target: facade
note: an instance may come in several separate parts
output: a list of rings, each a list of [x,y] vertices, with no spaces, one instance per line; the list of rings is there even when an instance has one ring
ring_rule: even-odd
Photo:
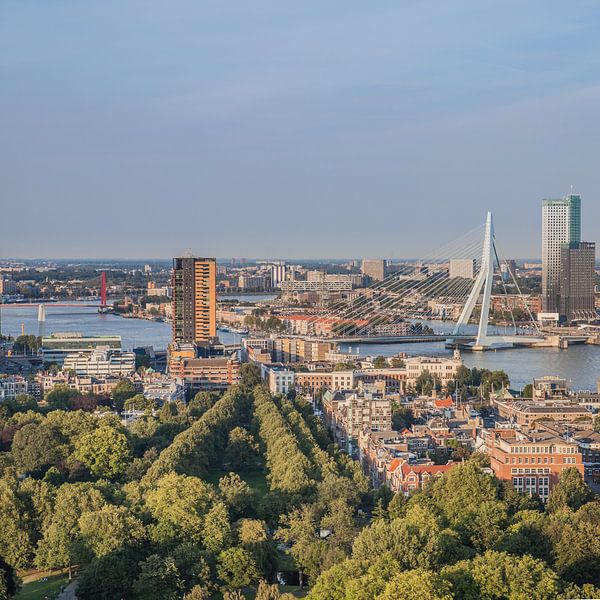
[[[331,342],[298,338],[275,338],[273,341],[273,362],[321,362],[326,360],[327,353],[335,349],[337,345]]]
[[[335,391],[353,389],[355,384],[355,377],[353,371],[333,371],[331,372],[300,372],[296,373],[296,383],[297,389],[305,393],[315,394],[324,389]]]
[[[0,377],[0,402],[7,400],[13,400],[20,395],[27,394],[29,390],[28,380],[20,376],[14,375],[12,376]]]
[[[272,394],[286,394],[295,388],[295,375],[294,371],[282,367],[274,366],[261,365],[261,374],[263,378],[267,383]]]
[[[341,276],[336,276],[332,279],[323,278],[314,280],[294,280],[284,281],[280,283],[280,288],[284,294],[296,294],[312,292],[336,292],[349,291],[353,289],[353,284],[351,276]],[[339,279],[339,277],[347,277],[347,279]]]
[[[547,401],[519,401],[507,402],[501,401],[496,403],[499,416],[515,423],[521,427],[528,428],[534,428],[536,421],[542,421],[549,420],[557,422],[572,422],[587,419],[591,419],[592,415],[588,409],[582,406],[565,402]]]
[[[581,196],[570,194],[561,199],[543,199],[542,212],[542,298],[543,313],[558,313],[560,308],[561,268],[561,250],[563,244],[579,244],[581,236]]]
[[[440,477],[451,469],[456,464],[451,462],[445,465],[425,464],[414,464],[404,459],[393,459],[386,469],[386,482],[391,491],[395,493],[402,492],[406,497],[420,489],[433,478]]]
[[[149,281],[147,287],[147,295],[150,297],[172,297],[173,292],[173,288],[170,286],[157,286],[155,282]]]
[[[452,358],[418,357],[410,357],[405,359],[406,369],[406,377],[408,385],[415,385],[417,380],[423,373],[428,372],[443,384],[455,379],[458,369],[463,363],[458,353]]]
[[[574,467],[584,476],[582,456],[577,443],[567,441],[548,432],[535,432],[526,433],[511,429],[489,430],[486,440],[486,450],[490,456],[492,469],[498,478],[511,482],[516,490],[522,493],[539,495],[543,501],[546,501],[553,488],[558,482],[560,475],[565,468]]]
[[[83,334],[74,332],[67,332],[63,333],[54,333],[49,336],[42,337],[41,350],[44,363],[54,363],[62,365],[67,355],[84,353],[89,355],[96,349],[101,348],[105,348],[113,350],[121,350],[121,336],[83,336]]]
[[[240,275],[238,278],[238,285],[239,289],[243,290],[256,291],[261,291],[266,289],[270,287],[270,279],[264,276],[260,275]]]
[[[173,342],[180,343],[189,343],[208,342],[216,337],[216,260],[212,258],[174,258],[173,263]]]
[[[517,309],[527,312],[531,312],[533,316],[542,312],[542,301],[541,297],[537,295],[522,294],[508,294],[504,295],[491,295],[491,307],[493,312],[506,312]]]
[[[382,259],[362,259],[361,272],[366,276],[370,278],[375,281],[380,281],[385,279],[385,261]]]
[[[324,421],[333,433],[334,438],[341,447],[348,450],[352,441],[356,444],[361,432],[366,431],[390,431],[392,424],[392,407],[391,400],[379,394],[365,391],[360,391],[355,393],[345,394],[341,392],[327,393],[323,399]]]
[[[13,280],[4,278],[0,274],[0,295],[5,295],[16,294],[18,290],[18,286]]]
[[[61,371],[57,373],[43,372],[36,374],[36,379],[40,387],[42,395],[46,395],[55,385],[64,385],[83,394],[106,395],[111,393],[121,380],[121,378],[112,376],[108,377],[77,376],[65,371]]]
[[[476,272],[476,259],[451,259],[449,266],[449,277],[453,278],[474,279]]]
[[[560,293],[559,311],[561,318],[568,322],[594,320],[597,316],[595,305],[595,244],[591,242],[582,242],[578,243],[563,244],[561,248]]]
[[[225,389],[229,386],[238,383],[240,378],[240,364],[237,359],[228,357],[200,358],[170,357],[169,372],[171,376],[179,380],[187,389],[198,390],[215,390]]]
[[[64,358],[63,369],[74,371],[77,376],[95,376],[106,377],[110,376],[125,377],[132,375],[135,370],[135,354],[132,352],[124,352],[101,347],[95,349],[90,353],[77,353],[69,354]]]
[[[286,281],[286,274],[287,268],[285,262],[280,261],[275,263],[270,267],[271,275],[271,284],[273,288],[280,288],[282,282]]]

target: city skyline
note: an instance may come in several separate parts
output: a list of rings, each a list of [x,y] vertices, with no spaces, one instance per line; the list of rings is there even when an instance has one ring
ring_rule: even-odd
[[[302,9],[270,2],[237,6],[179,0],[175,5],[125,3],[6,3],[0,28],[2,92],[3,221],[11,223],[0,245],[0,256],[175,256],[189,249],[198,254],[306,257],[377,256],[421,256],[449,231],[465,231],[482,222],[488,208],[494,211],[497,231],[516,258],[539,254],[538,209],[541,197],[560,197],[573,189],[589,201],[583,239],[598,239],[600,176],[596,167],[600,75],[597,62],[599,11],[592,3],[487,3],[476,8],[470,3],[400,6],[390,3],[368,8],[353,2],[341,6],[304,3]],[[185,214],[176,237],[167,234],[166,217],[174,210]]]

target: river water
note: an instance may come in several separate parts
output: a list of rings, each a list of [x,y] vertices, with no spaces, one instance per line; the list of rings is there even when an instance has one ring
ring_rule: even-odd
[[[502,369],[508,373],[513,388],[519,389],[536,377],[551,375],[565,377],[570,383],[571,389],[596,391],[596,382],[600,377],[600,346],[575,345],[565,351],[553,348],[501,350],[481,353],[463,353],[463,360],[468,367],[486,368],[491,370]],[[121,335],[124,350],[139,346],[152,346],[156,349],[165,349],[171,338],[170,324],[139,319],[124,318],[110,314],[99,314],[95,308],[83,304],[73,307],[46,306],[46,316],[45,333],[75,331],[88,335]],[[410,355],[450,356],[451,351],[444,348],[444,343],[416,343],[385,345],[343,345],[341,350],[371,356],[389,356],[404,352]],[[37,307],[22,305],[3,305],[2,310],[2,334],[20,335],[22,323],[27,334],[38,335]],[[221,332],[220,337],[225,344],[239,343],[240,336]],[[451,324],[432,322],[431,326],[437,332],[447,332]]]
[[[120,335],[122,339],[122,348],[127,349],[143,346],[153,346],[157,350],[165,350],[171,338],[171,327],[169,323],[132,318],[124,318],[114,314],[98,314],[97,307],[82,305],[65,307],[46,305],[46,320],[44,330],[45,335],[57,332],[80,332],[85,335]],[[2,334],[15,337],[20,335],[23,325],[26,334],[38,335],[39,330],[37,318],[38,314],[37,306],[17,305],[3,305],[2,310]],[[220,336],[223,342],[229,344],[238,343],[240,339],[239,335],[221,332]]]

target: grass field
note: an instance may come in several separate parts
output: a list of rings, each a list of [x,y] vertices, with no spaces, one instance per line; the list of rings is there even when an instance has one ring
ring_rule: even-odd
[[[237,473],[240,477],[243,480],[260,496],[266,495],[268,488],[266,478],[266,474],[262,471],[254,470],[256,471],[241,471]],[[228,474],[226,471],[211,471],[204,479],[208,482],[217,486],[220,478]]]
[[[68,575],[65,573],[48,576],[46,579],[44,577],[26,582],[22,587],[15,597],[15,600],[43,600],[46,598],[53,599],[57,597],[62,587],[67,585]]]

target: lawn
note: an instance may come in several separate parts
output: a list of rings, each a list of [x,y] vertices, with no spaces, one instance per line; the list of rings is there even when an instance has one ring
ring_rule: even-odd
[[[254,470],[252,471],[240,471],[237,473],[243,481],[244,481],[260,496],[264,496],[268,491],[268,486],[265,472],[258,470]],[[228,474],[228,472],[219,470],[217,471],[212,471],[204,477],[205,481],[214,485],[217,486],[220,478]]]
[[[68,575],[65,573],[48,576],[47,578],[41,577],[38,579],[24,583],[21,589],[15,597],[15,600],[44,600],[46,597],[52,599],[57,597],[60,592],[62,587],[66,586],[68,582]]]

